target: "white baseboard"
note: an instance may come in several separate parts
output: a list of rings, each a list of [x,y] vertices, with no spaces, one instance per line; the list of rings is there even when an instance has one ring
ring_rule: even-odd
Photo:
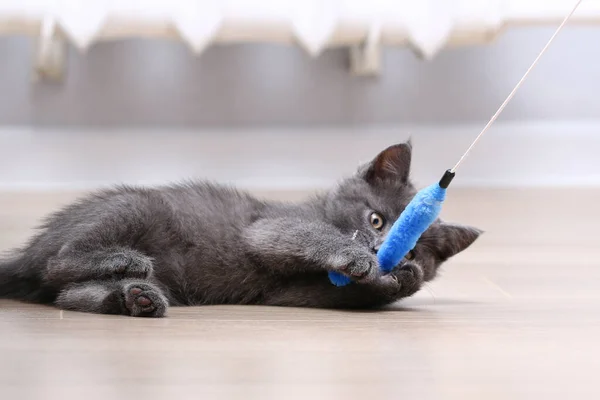
[[[444,171],[453,165],[482,127],[484,123],[476,125],[367,127],[348,128],[279,129],[224,131],[209,129],[201,131],[100,130],[96,129],[64,130],[29,128],[0,128],[0,190],[61,190],[88,189],[120,183],[145,184],[153,185],[190,178],[204,178],[235,184],[245,188],[267,190],[298,190],[322,188],[353,172],[359,163],[368,160],[385,147],[412,137],[414,147],[413,176],[420,185],[428,184],[438,179]],[[600,120],[588,122],[576,121],[509,123],[497,123],[474,149],[461,168],[453,185],[467,187],[545,187],[600,186]]]

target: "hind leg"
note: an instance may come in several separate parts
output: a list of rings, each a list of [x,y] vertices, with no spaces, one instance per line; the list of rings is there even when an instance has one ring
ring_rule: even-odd
[[[163,317],[166,313],[168,306],[167,299],[158,287],[146,281],[134,279],[125,279],[117,281],[93,281],[77,283],[69,285],[59,293],[55,303],[59,308],[67,310],[105,314],[117,314],[141,317]]]
[[[131,278],[146,279],[150,277],[153,269],[152,260],[138,251],[124,247],[114,247],[83,251],[74,249],[66,245],[57,255],[48,262],[45,272],[44,277],[46,283],[58,288],[63,287],[68,284],[93,280],[117,280]]]

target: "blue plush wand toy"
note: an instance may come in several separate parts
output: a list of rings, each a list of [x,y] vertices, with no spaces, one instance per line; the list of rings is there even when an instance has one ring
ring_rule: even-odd
[[[392,226],[389,233],[377,254],[380,267],[384,273],[391,272],[400,262],[408,252],[414,248],[419,238],[425,231],[437,218],[441,210],[446,194],[446,190],[456,174],[452,170],[448,170],[439,182],[419,191]],[[330,272],[329,277],[331,282],[337,286],[343,286],[351,282],[349,278],[337,272]]]
[[[434,184],[419,191],[397,219],[377,254],[380,267],[384,273],[389,273],[397,266],[408,252],[414,248],[419,238],[437,218],[441,210],[446,194],[446,190],[454,177],[457,169],[471,150],[496,119],[511,99],[557,35],[583,0],[579,0],[562,22],[521,79],[487,124],[452,169],[446,171],[439,183]],[[351,282],[350,278],[336,272],[329,272],[329,280],[337,286],[344,286]]]

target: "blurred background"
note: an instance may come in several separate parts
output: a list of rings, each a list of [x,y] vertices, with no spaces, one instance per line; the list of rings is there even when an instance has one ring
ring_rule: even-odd
[[[0,190],[81,190],[118,183],[158,184],[193,177],[214,179],[260,190],[309,190],[329,186],[384,147],[411,137],[415,145],[414,178],[421,184],[428,184],[456,161],[524,73],[574,3],[570,1],[437,0],[419,1],[130,1],[103,1],[0,1]],[[600,185],[600,119],[599,29],[600,1],[585,1],[485,138],[468,159],[454,184],[479,187],[592,186]]]

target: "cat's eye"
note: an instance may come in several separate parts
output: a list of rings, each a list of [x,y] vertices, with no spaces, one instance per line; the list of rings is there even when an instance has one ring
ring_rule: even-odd
[[[384,218],[379,214],[375,212],[372,212],[369,217],[369,221],[373,228],[377,230],[381,230],[384,226],[385,222]]]
[[[412,250],[411,250],[405,255],[405,259],[411,261],[409,260],[413,260],[415,257],[414,251]]]

